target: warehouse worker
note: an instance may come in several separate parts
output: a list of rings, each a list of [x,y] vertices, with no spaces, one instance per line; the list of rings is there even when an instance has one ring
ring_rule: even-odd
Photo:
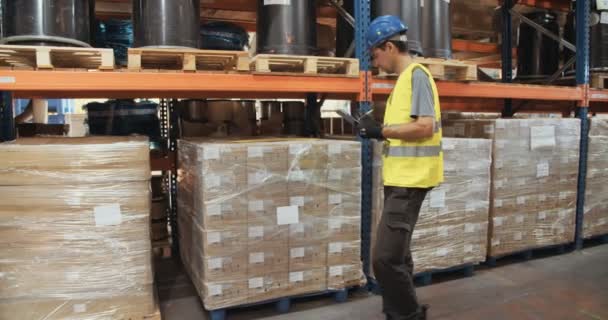
[[[383,172],[384,188],[384,208],[378,228],[373,260],[374,273],[382,290],[383,310],[388,320],[415,320],[426,319],[427,306],[418,304],[413,283],[413,263],[410,244],[423,200],[428,192],[443,181],[443,154],[441,148],[441,114],[437,88],[430,72],[423,66],[414,62],[412,56],[408,53],[406,32],[408,27],[395,16],[382,16],[373,21],[367,34],[367,43],[370,48],[374,66],[387,72],[400,74],[396,84],[387,101],[383,126],[365,116],[358,125],[359,134],[364,138],[384,140]]]

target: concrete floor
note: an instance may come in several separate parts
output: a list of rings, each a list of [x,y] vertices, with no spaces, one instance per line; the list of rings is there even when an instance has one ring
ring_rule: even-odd
[[[546,319],[555,320],[608,320],[608,245],[601,245],[568,254],[536,259],[524,262],[504,261],[495,268],[479,268],[473,277],[449,280],[418,289],[419,300],[431,305],[430,319],[470,320],[479,319],[505,320],[509,319],[526,320]],[[277,315],[272,305],[260,307],[229,311],[227,320],[336,320],[349,319],[382,320],[381,307],[381,298],[364,292],[350,294],[348,303],[333,304],[331,298],[325,297],[293,302],[290,314]],[[157,281],[164,320],[202,320],[208,318],[187,277],[173,261],[166,260],[157,265]]]

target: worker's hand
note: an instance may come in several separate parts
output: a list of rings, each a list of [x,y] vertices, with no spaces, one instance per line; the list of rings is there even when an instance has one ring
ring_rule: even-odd
[[[382,133],[382,125],[372,119],[368,120],[361,119],[361,120],[357,128],[359,135],[364,138],[371,139],[384,140],[384,137]]]

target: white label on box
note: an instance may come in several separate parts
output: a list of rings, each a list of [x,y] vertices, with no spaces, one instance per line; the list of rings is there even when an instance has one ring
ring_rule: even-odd
[[[249,211],[255,212],[258,211],[263,211],[264,209],[264,201],[262,200],[256,200],[252,201],[249,201],[248,206]]]
[[[263,157],[263,147],[255,147],[251,146],[253,147],[248,147],[248,158],[256,158]]]
[[[328,222],[330,230],[340,229],[342,225],[342,220],[340,219],[329,219],[329,222]]]
[[[341,266],[330,266],[329,269],[329,276],[331,277],[338,276],[342,276],[343,274],[343,267]]]
[[[328,179],[331,180],[336,181],[340,181],[342,178],[342,170],[338,169],[330,169],[329,172]]]
[[[73,313],[81,313],[86,312],[87,308],[86,309],[86,304],[74,304],[73,307]]]
[[[560,200],[564,200],[568,198],[569,193],[567,192],[560,192],[559,194],[559,198]]]
[[[552,148],[556,146],[555,127],[553,126],[534,126],[530,128],[530,144],[531,150],[536,150],[540,148]]]
[[[558,214],[560,219],[566,218],[568,214],[568,210],[566,209],[560,209]]]
[[[249,238],[263,238],[264,236],[264,227],[262,226],[252,226],[248,228],[248,234]]]
[[[222,209],[221,204],[211,204],[206,206],[206,215],[209,216],[215,216],[222,215]]]
[[[467,244],[469,245],[465,245],[464,248],[464,253],[469,253],[473,252],[473,245]]]
[[[503,167],[503,162],[500,160],[495,160],[494,164],[495,168],[499,169]]]
[[[516,199],[517,204],[520,205],[524,205],[526,202],[526,196],[518,196]]]
[[[105,205],[94,207],[94,218],[96,226],[111,226],[120,225],[122,222],[122,216],[120,206],[120,204],[117,203],[113,204]]]
[[[305,202],[305,198],[301,196],[297,196],[299,197],[290,197],[290,205],[293,206],[304,206]]]
[[[545,220],[547,215],[548,214],[544,211],[542,211],[538,213],[538,218],[541,220]]]
[[[218,147],[205,146],[203,152],[203,156],[204,160],[212,160],[219,159],[220,157],[220,151]]]
[[[484,133],[487,134],[493,134],[494,132],[494,126],[492,125],[484,125]]]
[[[523,237],[522,232],[515,232],[514,235],[514,240],[517,241],[521,241]]]
[[[336,142],[332,143],[330,143],[328,147],[328,151],[329,155],[334,155],[339,154],[342,152],[342,148],[340,144]]]
[[[264,281],[263,277],[255,277],[257,278],[253,278],[249,279],[249,288],[251,289],[262,288],[264,283]]]
[[[600,19],[600,23],[603,24],[608,24],[608,12],[601,12]]]
[[[219,232],[210,232],[208,233],[207,234],[207,242],[211,243],[209,244],[220,243],[221,241],[221,233]]]
[[[465,233],[470,233],[475,232],[476,228],[476,225],[478,224],[466,223],[465,226]]]
[[[301,144],[291,144],[289,147],[289,151],[290,155],[297,155],[304,150],[305,150],[305,146]]]
[[[539,194],[538,199],[541,203],[542,202],[546,201],[546,195],[544,194]]]
[[[447,237],[449,235],[448,231],[448,227],[446,226],[441,226],[437,228],[438,235],[442,237]]]
[[[549,163],[546,161],[542,161],[537,164],[537,178],[549,176]]]
[[[289,281],[292,282],[302,282],[304,278],[303,276],[304,276],[303,272],[290,272],[289,275]]]
[[[502,188],[504,184],[504,180],[502,179],[498,180],[496,180],[495,183],[495,187],[498,188]]]
[[[299,248],[294,248],[290,249],[290,257],[293,258],[300,258],[305,256],[305,248],[301,247]]]
[[[491,244],[493,246],[497,246],[501,244],[499,243],[501,243],[499,239],[492,239]]]
[[[516,223],[520,224],[524,223],[524,215],[519,215],[515,217],[515,219]]]
[[[329,194],[328,198],[328,202],[330,205],[333,204],[341,204],[342,202],[342,195],[340,194]]]
[[[474,201],[467,201],[465,205],[465,211],[467,212],[471,212],[476,210],[476,202]]]
[[[265,6],[272,5],[284,5],[288,6],[291,5],[291,0],[264,0],[264,4]]]
[[[443,208],[445,205],[445,191],[443,190],[432,190],[430,196],[430,207],[433,208]]]
[[[209,286],[208,284],[209,296],[217,296],[222,295],[223,291],[223,289],[222,285],[216,285],[210,284]]]
[[[254,252],[249,254],[249,263],[251,264],[264,263],[265,259],[265,257],[264,252]]]
[[[440,248],[436,250],[436,253],[435,251],[436,256],[440,257],[444,257],[445,256],[449,253],[449,249],[447,248]]]
[[[209,174],[204,177],[205,183],[205,187],[208,188],[215,188],[220,186],[221,184],[221,177],[218,175]]]
[[[299,210],[298,206],[288,206],[286,207],[278,207],[277,210],[277,224],[280,225],[296,224],[299,223]]]
[[[251,185],[260,184],[264,183],[265,180],[268,174],[266,172],[262,171],[255,171],[257,172],[248,174],[248,184]]]
[[[600,11],[604,10],[608,10],[608,0],[597,0],[596,2],[597,10]]]
[[[208,260],[208,265],[210,270],[215,270],[224,268],[223,267],[223,259],[221,258],[213,258]]]
[[[343,246],[341,242],[336,242],[334,243],[329,243],[329,252],[330,254],[337,253],[341,253],[343,249]]]
[[[502,207],[503,203],[504,202],[500,199],[495,199],[494,201],[494,205],[497,209],[498,208]]]
[[[305,175],[303,171],[301,170],[293,170],[295,171],[290,171],[288,175],[288,180],[291,181],[304,181],[305,179]]]
[[[494,217],[493,220],[493,225],[496,227],[500,226],[504,223],[502,222],[506,219],[503,217]]]

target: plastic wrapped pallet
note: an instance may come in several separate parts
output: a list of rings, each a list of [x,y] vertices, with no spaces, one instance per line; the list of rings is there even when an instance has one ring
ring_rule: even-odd
[[[0,240],[0,319],[141,319],[156,313],[154,294],[149,223],[150,199],[150,174],[148,142],[146,138],[35,138],[0,144],[0,227],[3,231]]]
[[[285,297],[347,287],[361,284],[362,278],[360,255],[360,145],[356,142],[305,139],[297,140],[272,139],[268,140],[179,140],[180,181],[178,188],[179,229],[182,259],[207,309],[213,310]]]
[[[589,151],[587,167],[587,179],[585,200],[584,221],[584,227],[583,232],[584,238],[607,235],[608,231],[608,192],[608,120],[592,119],[591,124],[589,143]]]
[[[445,182],[431,191],[423,202],[417,224],[412,237],[412,252],[416,273],[447,268],[484,261],[486,256],[489,204],[491,156],[491,141],[486,139],[464,139],[444,138],[442,143],[444,154],[444,168]],[[375,232],[382,213],[382,187],[381,174],[374,174],[374,196],[372,238],[375,242]],[[374,171],[381,173],[381,146],[378,142],[374,146],[375,162]]]

